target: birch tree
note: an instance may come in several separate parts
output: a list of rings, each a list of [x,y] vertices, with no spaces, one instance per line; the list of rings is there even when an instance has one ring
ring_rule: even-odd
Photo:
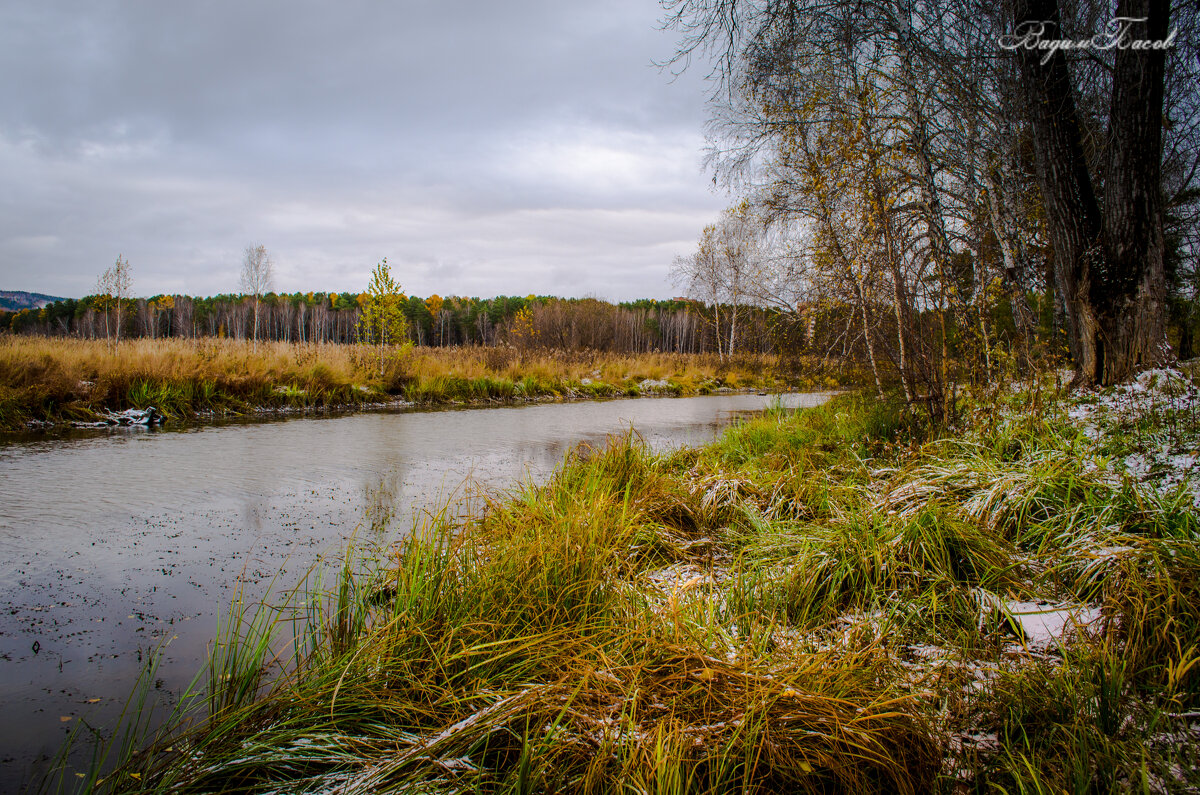
[[[761,262],[761,226],[752,211],[750,202],[744,199],[724,212],[718,226],[719,240],[718,272],[723,290],[730,307],[730,326],[727,351],[732,356],[736,349],[738,322],[742,306],[752,291]]]
[[[690,254],[676,257],[672,265],[671,278],[676,285],[683,287],[688,297],[712,306],[712,320],[718,355],[724,358],[724,347],[722,343],[721,320],[722,277],[719,261],[720,238],[716,223],[702,229],[696,251]]]
[[[748,200],[744,200],[723,212],[717,223],[706,226],[702,231],[696,250],[692,254],[675,258],[671,274],[673,282],[684,289],[689,297],[712,306],[712,319],[718,354],[722,357],[736,353],[738,337],[738,324],[746,302],[755,295],[755,286],[763,260],[761,243],[762,227]],[[722,327],[723,305],[728,318],[727,330]]]
[[[259,310],[262,296],[273,290],[274,268],[273,263],[265,247],[259,243],[246,246],[240,283],[243,293],[253,297],[253,320],[252,347],[256,352],[259,323]]]
[[[97,292],[105,313],[106,337],[108,333],[108,314],[110,305],[115,307],[115,314],[114,349],[119,344],[122,322],[123,303],[131,296],[132,279],[129,264],[122,256],[118,256],[113,266],[105,270],[99,279],[97,285]]]

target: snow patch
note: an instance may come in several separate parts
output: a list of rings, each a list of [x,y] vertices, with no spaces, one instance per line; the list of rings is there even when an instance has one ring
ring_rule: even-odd
[[[1056,648],[1062,645],[1069,635],[1094,624],[1103,617],[1100,608],[1078,603],[1054,603],[1046,601],[1024,601],[1005,599],[983,589],[976,589],[975,597],[980,609],[979,624],[981,629],[990,623],[998,620],[1017,633],[1026,649],[1042,651]]]
[[[1068,633],[1095,624],[1101,617],[1100,608],[1077,604],[1059,605],[1033,602],[1005,601],[1003,605],[1004,613],[1018,623],[1028,646],[1035,648],[1046,648],[1059,645]]]

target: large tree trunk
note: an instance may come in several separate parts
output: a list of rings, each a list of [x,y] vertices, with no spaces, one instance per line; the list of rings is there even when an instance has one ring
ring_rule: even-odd
[[[1111,144],[1107,154],[1104,201],[1104,284],[1094,280],[1092,300],[1109,332],[1103,351],[1104,384],[1127,378],[1139,365],[1159,362],[1170,355],[1165,342],[1165,316],[1166,298],[1161,173],[1165,50],[1121,49],[1116,55],[1110,123]],[[1138,0],[1118,3],[1117,17],[1147,18],[1145,22],[1133,24],[1132,38],[1157,42],[1168,38],[1169,0]]]
[[[1103,213],[1084,156],[1081,128],[1068,67],[1061,50],[1044,60],[1044,51],[1024,48],[1018,51],[1027,97],[1039,179],[1055,253],[1056,278],[1064,304],[1077,383],[1110,384],[1125,379],[1139,367],[1160,361],[1163,356],[1165,283],[1161,218],[1161,123],[1165,53],[1161,50],[1128,48],[1117,52],[1114,74]],[[1147,22],[1132,24],[1132,39],[1164,40],[1169,12],[1167,0],[1139,0],[1119,3],[1116,17],[1148,18]],[[1014,0],[1017,35],[1030,23],[1047,23],[1043,39],[1061,37],[1057,0]]]

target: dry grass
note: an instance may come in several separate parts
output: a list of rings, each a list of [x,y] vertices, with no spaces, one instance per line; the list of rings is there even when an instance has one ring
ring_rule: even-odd
[[[388,352],[381,373],[378,350],[366,346],[261,342],[255,350],[249,342],[220,339],[142,339],[123,342],[114,350],[106,341],[0,335],[0,429],[16,429],[27,423],[94,419],[98,411],[153,406],[170,416],[187,417],[207,413],[244,413],[262,409],[350,407],[403,400],[426,403],[526,400],[550,397],[605,397],[641,394],[648,379],[655,393],[696,394],[719,388],[778,388],[786,385],[774,357],[753,355],[724,360],[712,355],[647,354],[634,356],[593,352],[521,351],[512,348],[400,349]]]

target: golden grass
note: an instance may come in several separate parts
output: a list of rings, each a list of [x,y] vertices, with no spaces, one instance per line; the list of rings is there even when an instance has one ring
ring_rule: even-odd
[[[678,394],[702,393],[722,387],[776,388],[788,385],[774,356],[748,355],[722,359],[716,356],[654,353],[631,355],[589,351],[519,350],[512,348],[399,348],[386,353],[381,373],[378,350],[369,346],[238,341],[216,338],[129,340],[114,348],[108,341],[0,335],[0,428],[18,428],[30,421],[52,422],[92,418],[99,411],[154,406],[170,416],[194,416],[203,412],[240,413],[266,408],[327,408],[406,400],[430,403],[528,399],[546,397],[599,397],[638,394],[645,380],[656,381],[655,392]]]

